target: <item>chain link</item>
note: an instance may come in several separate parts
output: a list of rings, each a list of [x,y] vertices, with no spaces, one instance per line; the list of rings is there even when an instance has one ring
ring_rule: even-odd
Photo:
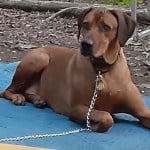
[[[71,130],[73,131],[68,131],[60,133],[55,133],[41,134],[33,135],[25,136],[21,136],[9,138],[1,138],[0,141],[1,142],[18,141],[24,140],[35,139],[50,137],[62,136],[78,133],[84,131],[90,131],[86,128],[80,128],[82,129]]]
[[[98,85],[102,79],[102,76],[100,70],[96,76],[96,79],[95,83],[96,81],[94,93],[92,99],[87,113],[86,122],[87,129],[91,131],[90,118],[90,117],[92,110],[93,109],[98,95],[97,95],[99,91]]]
[[[94,107],[96,100],[99,89],[98,86],[99,83],[102,79],[101,72],[99,71],[97,76],[96,74],[96,81],[94,93],[92,99],[88,110],[86,120],[87,118],[86,123],[87,128],[82,128],[74,130],[72,130],[60,133],[52,133],[44,134],[40,134],[25,136],[21,136],[9,138],[0,138],[0,143],[2,142],[17,141],[25,140],[34,139],[43,138],[50,137],[63,136],[77,133],[85,131],[91,131],[90,118],[90,117],[92,110]]]

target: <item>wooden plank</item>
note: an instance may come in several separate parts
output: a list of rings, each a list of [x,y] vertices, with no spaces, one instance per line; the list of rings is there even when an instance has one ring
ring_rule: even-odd
[[[16,145],[10,144],[0,144],[0,150],[49,150],[51,149],[41,148],[34,147],[26,146]]]

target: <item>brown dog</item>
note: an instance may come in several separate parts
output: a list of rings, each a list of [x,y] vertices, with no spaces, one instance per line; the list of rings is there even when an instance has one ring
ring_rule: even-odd
[[[70,119],[79,123],[85,123],[88,110],[94,91],[96,74],[101,70],[102,76],[102,86],[98,94],[94,108],[91,113],[90,118],[91,128],[93,131],[102,132],[106,131],[112,126],[113,122],[112,114],[114,113],[123,112],[131,114],[139,119],[140,122],[146,127],[150,128],[150,111],[146,108],[138,90],[131,80],[130,74],[122,48],[121,48],[132,34],[135,28],[135,22],[126,14],[118,10],[109,10],[102,8],[92,8],[85,10],[79,18],[78,25],[79,32],[78,39],[81,31],[83,37],[81,41],[81,46],[80,51],[72,48],[70,48],[52,45],[32,50],[23,58],[16,71],[11,84],[0,96],[9,99],[17,105],[24,104],[25,99],[37,105],[41,105],[45,103],[58,113],[68,116]]]

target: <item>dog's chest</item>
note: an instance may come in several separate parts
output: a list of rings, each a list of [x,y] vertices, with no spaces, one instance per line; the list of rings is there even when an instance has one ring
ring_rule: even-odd
[[[116,79],[117,78],[112,76],[105,74],[107,75],[103,75],[103,83],[102,83],[99,85],[101,89],[102,90],[98,91],[98,95],[95,106],[96,109],[104,111],[109,111],[107,112],[113,113],[115,109],[121,107],[122,103],[123,102],[125,98],[124,94],[126,87],[127,83],[126,85],[125,83],[120,81],[121,82],[118,82],[118,78]]]

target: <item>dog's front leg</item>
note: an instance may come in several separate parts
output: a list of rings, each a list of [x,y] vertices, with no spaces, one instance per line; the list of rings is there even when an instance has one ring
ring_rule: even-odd
[[[110,114],[110,113],[103,111],[101,111],[93,109],[90,116],[90,121],[91,129],[92,131],[101,132],[105,132],[111,127],[113,123],[113,119],[111,115]],[[72,113],[71,111],[69,118],[70,118],[70,120],[83,124],[87,123],[86,122],[86,120],[88,109],[88,107],[83,105],[79,105],[72,109]]]

